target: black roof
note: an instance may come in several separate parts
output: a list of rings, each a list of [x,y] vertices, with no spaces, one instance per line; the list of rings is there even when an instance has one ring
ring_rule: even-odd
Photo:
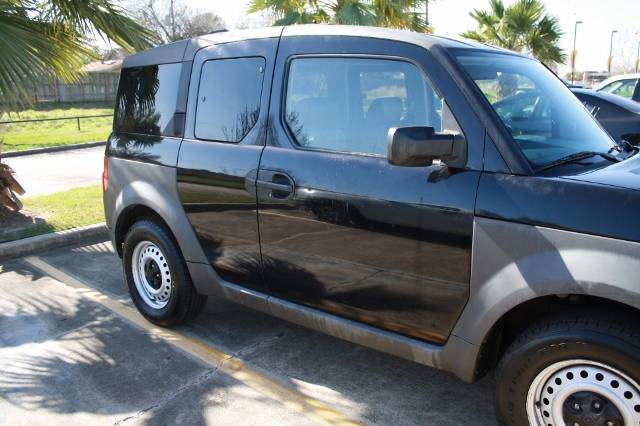
[[[510,51],[468,40],[456,40],[448,38],[403,30],[362,26],[312,24],[308,25],[296,25],[284,27],[267,27],[259,29],[217,32],[212,34],[172,43],[143,51],[125,58],[122,68],[187,61],[192,60],[198,50],[212,45],[254,39],[319,35],[336,35],[358,37],[378,38],[414,44],[427,48],[437,45],[447,48],[470,48],[506,52]]]

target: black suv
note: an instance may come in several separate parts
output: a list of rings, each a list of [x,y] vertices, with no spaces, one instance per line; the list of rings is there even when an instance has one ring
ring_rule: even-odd
[[[561,425],[565,424],[640,425],[640,157],[635,148],[614,143],[564,84],[536,60],[476,43],[377,28],[314,25],[220,33],[166,45],[128,57],[122,71],[112,134],[107,145],[103,180],[106,217],[133,302],[150,322],[169,327],[192,318],[200,312],[208,295],[224,298],[358,344],[451,372],[469,383],[496,368],[498,416],[507,424]]]

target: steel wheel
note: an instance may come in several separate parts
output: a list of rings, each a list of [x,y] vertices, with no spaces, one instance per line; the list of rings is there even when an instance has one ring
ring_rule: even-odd
[[[559,426],[597,425],[614,426],[640,426],[640,386],[625,374],[612,367],[593,361],[577,359],[559,362],[552,364],[537,375],[529,388],[526,404],[527,415],[530,425]]]
[[[154,309],[163,309],[167,304],[172,294],[172,281],[170,272],[166,257],[157,245],[149,241],[141,241],[135,247],[133,252],[131,264],[133,279],[138,293],[145,304]]]

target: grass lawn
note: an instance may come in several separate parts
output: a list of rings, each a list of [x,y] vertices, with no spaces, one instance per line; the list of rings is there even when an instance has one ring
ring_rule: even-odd
[[[4,152],[44,147],[106,140],[111,130],[112,124],[112,117],[102,117],[98,118],[80,119],[80,131],[78,131],[76,119],[41,122],[6,124],[0,125],[0,140],[4,140],[2,148]],[[113,106],[102,104],[55,104],[53,105],[37,105],[30,109],[3,115],[0,121],[52,118],[113,114]]]
[[[43,217],[11,234],[0,236],[0,240],[13,240],[72,228],[104,222],[104,215],[102,199],[102,188],[98,185],[93,186],[81,187],[53,194],[34,197],[26,197],[22,199],[25,211],[34,212]]]

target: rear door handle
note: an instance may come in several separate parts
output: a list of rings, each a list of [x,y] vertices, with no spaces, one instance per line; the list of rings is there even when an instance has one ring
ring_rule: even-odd
[[[256,184],[258,191],[258,198],[263,199],[267,198],[271,200],[287,200],[291,198],[295,191],[295,187],[293,179],[285,173],[276,171],[266,170],[259,170]]]

